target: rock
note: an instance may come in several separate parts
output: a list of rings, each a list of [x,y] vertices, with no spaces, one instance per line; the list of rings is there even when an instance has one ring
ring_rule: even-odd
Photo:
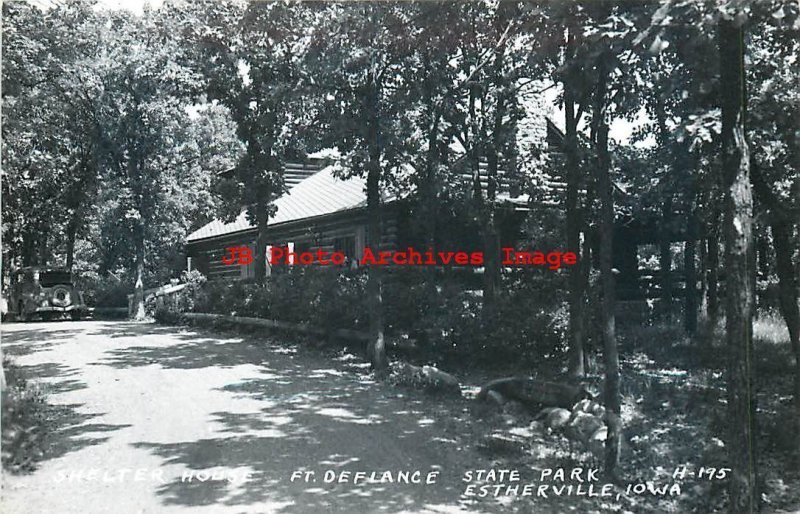
[[[541,421],[535,420],[531,422],[529,426],[529,430],[533,432],[543,432],[546,428],[543,422]]]
[[[601,419],[605,417],[606,411],[605,407],[599,404],[595,404],[590,412],[592,414],[597,417]]]
[[[420,367],[403,362],[392,362],[390,370],[389,381],[394,384],[418,389],[424,387],[425,378]]]
[[[458,380],[452,375],[442,371],[432,366],[424,366],[422,369],[423,374],[428,380],[428,388],[461,396],[461,389]]]
[[[564,431],[568,438],[585,443],[587,443],[590,437],[599,429],[605,426],[602,420],[590,414],[580,411],[574,411],[568,423],[565,427]]]
[[[584,399],[575,404],[572,410],[577,411],[588,413],[593,415],[599,418],[603,418],[605,414],[605,408],[599,403],[593,400],[589,399]]]
[[[593,433],[589,437],[586,443],[586,445],[592,454],[598,458],[602,458],[604,454],[605,443],[608,436],[608,428],[604,426],[599,428]]]
[[[549,430],[560,430],[570,421],[572,414],[568,410],[561,408],[552,408],[546,415],[544,423]]]
[[[589,399],[582,399],[573,406],[572,410],[575,411],[590,413],[594,402]]]

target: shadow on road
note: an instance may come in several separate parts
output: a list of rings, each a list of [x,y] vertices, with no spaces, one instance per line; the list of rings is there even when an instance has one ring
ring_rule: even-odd
[[[458,419],[467,415],[463,401],[444,402],[434,398],[410,400],[393,389],[347,369],[346,362],[333,362],[314,355],[293,355],[291,350],[262,342],[198,338],[198,334],[185,335],[194,341],[163,347],[134,347],[112,352],[105,364],[117,367],[140,366],[155,362],[170,369],[262,363],[261,376],[218,388],[236,398],[256,399],[263,406],[258,412],[246,413],[227,411],[210,412],[216,430],[222,436],[177,443],[144,442],[133,444],[163,458],[163,465],[179,465],[195,472],[219,469],[250,471],[249,481],[222,479],[202,481],[183,477],[161,486],[158,491],[164,504],[192,506],[213,505],[268,505],[269,512],[324,512],[335,511],[372,512],[420,511],[424,506],[457,504],[463,489],[460,479],[465,469],[476,466],[476,453],[458,454],[465,429]],[[442,470],[436,484],[323,483],[325,471],[421,471],[423,476],[430,471]],[[292,472],[300,470],[316,471],[317,482],[291,481]]]
[[[105,345],[109,336],[119,342],[92,354],[87,365],[135,371],[137,367],[149,367],[148,374],[179,370],[245,367],[247,375],[224,385],[204,386],[215,405],[200,413],[208,422],[209,435],[181,440],[181,433],[170,433],[171,440],[140,440],[130,445],[160,458],[162,466],[196,472],[222,469],[237,472],[238,480],[179,477],[158,487],[157,494],[164,505],[198,506],[223,505],[280,513],[350,511],[355,512],[417,512],[457,505],[464,487],[460,480],[465,470],[491,466],[487,459],[470,449],[470,424],[463,421],[469,416],[465,401],[422,397],[408,398],[398,390],[372,380],[353,356],[325,357],[301,347],[274,344],[271,340],[139,323],[99,323],[84,329],[83,334],[97,336],[88,344]],[[83,404],[72,403],[53,407],[50,444],[44,459],[55,458],[108,440],[111,432],[130,426],[94,422],[103,413],[85,413]],[[327,470],[371,473],[420,471],[423,478],[429,472],[441,471],[435,484],[366,483],[326,483],[323,479]],[[27,373],[46,378],[54,395],[86,388],[75,368],[48,361],[28,368]],[[68,332],[51,329],[49,334],[25,331],[13,340],[21,353],[42,344],[56,344]],[[317,481],[290,480],[294,471],[313,471]],[[115,338],[128,338],[134,346],[120,346],[128,343]],[[234,371],[227,376],[240,376]]]
[[[71,338],[83,333],[81,330],[55,330],[44,328],[27,328],[24,330],[9,332],[5,330],[2,331],[2,348],[4,356],[16,357],[34,354],[38,352],[47,351],[68,342]]]
[[[75,329],[74,321],[36,326],[18,325],[10,332],[4,327],[2,338],[3,355],[12,358],[8,371],[10,387],[24,388],[13,394],[3,394],[3,433],[4,453],[22,452],[25,459],[30,465],[6,468],[12,473],[25,474],[34,471],[42,462],[107,441],[106,433],[130,426],[99,423],[90,421],[103,415],[95,412],[87,413],[83,403],[58,403],[58,395],[88,388],[87,384],[81,379],[81,370],[58,362],[40,362],[36,364],[24,364],[24,357],[51,350],[85,334],[85,330]]]
[[[77,451],[93,445],[101,444],[109,439],[107,433],[132,426],[128,424],[113,424],[90,422],[94,419],[103,416],[103,413],[90,413],[80,412],[81,404],[68,404],[64,405],[47,405],[47,420],[48,425],[45,438],[46,445],[42,460],[58,458],[68,453]]]

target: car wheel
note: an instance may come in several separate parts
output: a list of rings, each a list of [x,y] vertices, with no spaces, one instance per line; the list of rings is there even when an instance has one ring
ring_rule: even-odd
[[[75,311],[71,311],[70,316],[73,321],[78,321],[81,319],[81,315],[80,311],[74,310]]]

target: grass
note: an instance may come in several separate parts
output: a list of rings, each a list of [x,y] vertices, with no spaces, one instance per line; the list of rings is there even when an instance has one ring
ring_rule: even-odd
[[[629,327],[621,332],[623,350],[623,414],[627,436],[631,446],[629,469],[638,470],[660,466],[667,468],[683,463],[720,467],[726,466],[727,457],[723,433],[727,429],[724,320],[717,325],[710,344],[688,337],[679,326],[659,324],[647,327]],[[754,367],[756,399],[758,408],[757,439],[760,470],[764,484],[764,496],[766,510],[797,509],[800,505],[800,473],[792,454],[797,444],[792,418],[795,414],[792,403],[793,357],[785,324],[780,315],[770,311],[761,313],[754,319]],[[725,503],[724,483],[699,483],[680,510],[691,508],[697,511],[716,511]]]
[[[43,432],[45,425],[46,396],[41,386],[27,381],[22,377],[19,371],[9,359],[5,358],[3,362],[3,368],[6,374],[7,388],[2,394],[2,468],[12,473],[23,473],[33,471],[36,462],[43,456],[42,441]]]
[[[710,341],[688,336],[677,321],[671,324],[620,325],[618,332],[621,360],[621,384],[624,440],[621,452],[623,482],[653,481],[660,484],[671,483],[672,471],[685,464],[695,472],[702,466],[719,468],[729,467],[724,435],[727,425],[724,322],[717,325]],[[754,321],[754,366],[758,411],[758,453],[765,512],[797,512],[800,507],[800,469],[791,456],[799,435],[794,431],[792,396],[793,358],[785,325],[781,317],[773,312],[763,312]],[[658,512],[724,512],[727,499],[726,480],[700,480],[690,477],[681,482],[681,495],[675,497],[641,495],[610,502],[602,508],[609,511]],[[498,459],[511,460],[518,469],[527,468],[589,466],[598,464],[591,455],[567,444],[561,435],[537,433],[530,438],[524,454],[512,457],[492,446],[488,448]],[[560,505],[535,499],[535,509],[598,510],[598,503],[571,497]],[[594,370],[597,393],[602,389],[602,370]],[[507,432],[509,428],[498,421],[493,428]]]
[[[788,329],[781,315],[774,310],[770,310],[762,314],[755,319],[753,324],[754,340],[757,344],[766,344],[779,346],[788,345],[789,341],[789,336]]]

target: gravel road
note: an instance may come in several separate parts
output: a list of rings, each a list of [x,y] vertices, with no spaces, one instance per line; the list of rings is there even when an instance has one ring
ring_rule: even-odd
[[[454,414],[466,408],[464,402],[448,402],[407,393],[372,381],[351,355],[333,359],[283,342],[279,345],[265,337],[228,335],[201,330],[144,323],[88,321],[84,322],[16,323],[2,324],[2,351],[18,365],[26,377],[41,382],[48,392],[50,430],[43,459],[32,474],[3,474],[2,511],[8,513],[124,513],[187,512],[286,513],[359,512],[418,513],[499,512],[505,508],[491,498],[477,502],[463,496],[465,471],[492,467],[490,460],[469,446],[469,435]],[[413,484],[396,483],[402,470]]]

